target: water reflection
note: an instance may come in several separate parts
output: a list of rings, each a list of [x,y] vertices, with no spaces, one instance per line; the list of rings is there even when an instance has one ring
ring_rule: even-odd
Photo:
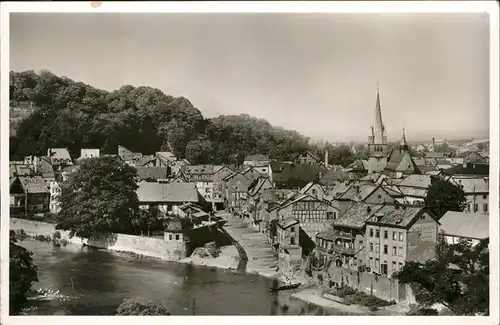
[[[35,288],[58,288],[63,295],[77,295],[78,299],[67,301],[51,301],[40,304],[36,314],[106,315],[112,315],[123,299],[129,297],[155,301],[167,307],[173,315],[253,315],[267,315],[334,314],[291,297],[289,292],[270,293],[271,280],[262,277],[183,264],[145,259],[137,259],[101,250],[83,249],[73,246],[54,248],[50,245],[27,240],[21,244],[35,253],[33,257],[39,268],[39,283],[35,283]]]

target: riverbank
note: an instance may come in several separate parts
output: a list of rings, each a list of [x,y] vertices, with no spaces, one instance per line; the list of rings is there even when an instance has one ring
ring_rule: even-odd
[[[410,310],[408,306],[398,304],[379,308],[375,311],[371,311],[369,307],[351,304],[352,305],[346,305],[327,298],[323,297],[323,289],[318,286],[313,286],[292,294],[292,297],[303,300],[304,301],[321,307],[334,309],[350,315],[366,315],[389,316],[401,316],[406,314]]]

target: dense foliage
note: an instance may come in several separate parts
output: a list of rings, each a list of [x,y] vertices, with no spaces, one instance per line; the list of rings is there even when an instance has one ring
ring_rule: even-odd
[[[17,237],[15,232],[11,231],[10,234],[9,248],[10,252],[9,271],[9,311],[12,316],[18,314],[22,309],[26,307],[27,301],[27,297],[33,283],[38,281],[37,274],[37,268],[32,259],[32,252],[17,244]]]
[[[448,211],[463,211],[466,205],[466,197],[464,192],[461,187],[450,182],[437,178],[433,177],[425,199],[425,204],[436,217],[440,218]]]
[[[187,158],[193,163],[236,163],[242,162],[244,155],[262,153],[279,160],[286,160],[296,152],[311,149],[307,138],[294,131],[271,126],[267,121],[246,115],[232,116],[221,116],[211,119],[204,119],[199,110],[186,98],[170,96],[155,88],[142,86],[138,87],[127,85],[111,92],[104,91],[71,79],[57,76],[47,71],[36,73],[32,71],[10,72],[10,95],[11,105],[28,101],[33,104],[34,111],[19,123],[16,134],[11,137],[11,159],[22,159],[25,155],[43,154],[50,147],[67,147],[74,157],[78,157],[80,148],[99,148],[105,153],[116,153],[118,143],[133,151],[149,154],[162,150],[171,150],[180,158]],[[338,154],[343,160],[346,153]]]
[[[395,276],[402,283],[410,284],[415,295],[416,301],[424,307],[429,307],[436,303],[440,303],[448,308],[456,315],[473,315],[478,314],[489,315],[489,259],[488,240],[481,241],[478,245],[474,246],[469,242],[464,240],[456,244],[447,244],[442,237],[436,249],[436,259],[428,261],[424,264],[408,261]]]
[[[136,183],[136,169],[111,156],[105,156],[98,158],[89,158],[82,161],[74,172],[69,175],[67,180],[61,184],[59,221],[57,229],[69,230],[71,234],[84,238],[89,238],[97,233],[108,232],[114,232],[129,233],[133,227],[134,219],[138,215],[138,199],[136,191],[138,187]]]
[[[120,305],[117,310],[117,315],[122,316],[167,316],[171,314],[167,309],[160,305],[150,302],[144,304],[134,299],[125,299]]]

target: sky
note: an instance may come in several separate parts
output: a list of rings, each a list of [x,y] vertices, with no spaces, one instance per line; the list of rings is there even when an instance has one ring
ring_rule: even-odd
[[[389,140],[400,139],[404,127],[408,141],[428,141],[432,138],[488,137],[489,127],[489,22],[487,14],[165,14],[17,14],[10,17],[10,69],[16,71],[47,69],[56,74],[106,90],[114,90],[126,84],[159,88],[169,95],[187,97],[206,117],[244,113],[268,120],[271,124],[294,130],[312,138],[330,141],[366,141],[373,123],[377,88],[379,86],[383,119]]]

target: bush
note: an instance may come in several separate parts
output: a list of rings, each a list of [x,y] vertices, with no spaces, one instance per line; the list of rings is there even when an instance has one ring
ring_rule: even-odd
[[[160,305],[150,302],[144,304],[134,299],[124,299],[120,305],[117,310],[117,315],[127,316],[129,315],[134,316],[132,315],[139,316],[166,316],[171,315],[167,309]]]
[[[436,309],[428,308],[418,308],[420,309],[413,310],[407,313],[407,315],[412,316],[436,316],[438,315],[438,311]]]

